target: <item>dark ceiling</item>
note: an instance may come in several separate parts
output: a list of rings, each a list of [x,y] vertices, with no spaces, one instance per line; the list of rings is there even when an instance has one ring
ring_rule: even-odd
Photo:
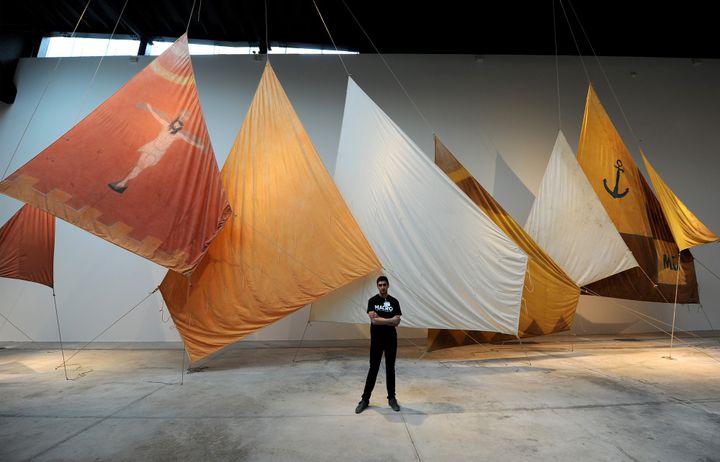
[[[382,53],[555,54],[553,27],[553,6],[555,10],[559,54],[578,54],[567,23],[571,24],[583,54],[593,54],[579,26],[581,22],[597,55],[720,58],[717,16],[711,12],[713,2],[690,1],[672,2],[637,0],[574,1],[566,0],[476,1],[447,0],[440,2],[357,0],[344,0]],[[195,9],[189,30],[191,39],[250,42],[264,45],[265,29],[265,0],[195,0]],[[30,40],[55,32],[71,32],[88,0],[0,0],[0,34],[18,34]],[[128,0],[117,32],[150,40],[154,37],[176,37],[184,33],[194,0]],[[270,44],[303,44],[330,46],[329,39],[311,0],[267,0]],[[339,47],[369,53],[375,51],[349,13],[342,0],[316,0]],[[77,32],[110,34],[126,0],[92,0]]]
[[[707,58],[720,58],[720,41],[712,2],[696,0],[677,2],[638,0],[571,1],[567,0],[473,1],[448,0],[437,2],[374,0],[315,0],[339,48],[367,53],[375,52],[363,29],[381,53],[442,53],[555,55],[568,55],[590,55]],[[266,51],[265,5],[267,1],[267,35],[270,45],[285,45],[330,47],[330,41],[312,0],[0,0],[0,101],[12,103],[15,97],[14,73],[19,58],[37,54],[42,36],[72,32],[86,7],[77,34],[110,34],[123,10],[116,35],[139,37],[142,51],[148,42],[158,38],[178,38],[189,27],[189,39],[248,43],[259,46],[261,53]]]

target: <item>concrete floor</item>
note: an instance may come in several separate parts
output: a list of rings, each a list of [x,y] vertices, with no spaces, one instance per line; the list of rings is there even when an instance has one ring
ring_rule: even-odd
[[[205,370],[181,376],[181,350],[153,345],[94,345],[70,360],[70,381],[65,380],[60,363],[60,353],[50,345],[0,343],[0,397],[0,461],[13,460],[364,460],[433,461],[438,460],[669,461],[720,460],[720,338],[684,339],[673,351],[673,361],[662,357],[668,354],[667,339],[553,336],[518,345],[464,347],[425,354],[410,343],[400,348],[397,367],[400,414],[387,408],[382,370],[371,407],[359,416],[354,413],[367,369],[367,346],[361,343],[306,345],[301,349],[275,344],[240,345],[210,362]]]

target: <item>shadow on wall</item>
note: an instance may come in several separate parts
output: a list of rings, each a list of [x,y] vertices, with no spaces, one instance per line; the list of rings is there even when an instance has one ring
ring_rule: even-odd
[[[507,212],[522,226],[526,221],[535,199],[535,197],[507,164],[499,153],[496,153],[495,174],[493,193],[494,197]]]
[[[635,319],[623,322],[609,322],[595,321],[591,320],[592,316],[588,317],[582,315],[576,312],[572,328],[569,332],[576,334],[618,334],[630,330],[637,333],[654,332],[657,330]],[[631,328],[637,325],[637,330]]]

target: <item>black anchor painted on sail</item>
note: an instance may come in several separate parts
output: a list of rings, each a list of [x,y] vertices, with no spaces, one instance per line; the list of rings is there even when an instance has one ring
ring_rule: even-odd
[[[603,183],[606,190],[613,198],[621,198],[628,194],[630,188],[626,188],[624,192],[618,193],[620,177],[621,173],[625,172],[622,161],[618,159],[615,164],[615,168],[617,169],[616,178],[616,183],[613,190],[608,187],[607,180],[603,178]]]

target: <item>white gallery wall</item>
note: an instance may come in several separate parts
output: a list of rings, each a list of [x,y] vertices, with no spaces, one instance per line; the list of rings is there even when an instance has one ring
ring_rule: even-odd
[[[525,221],[553,147],[559,124],[573,148],[577,146],[587,88],[586,75],[578,57],[559,57],[560,115],[559,119],[555,56],[389,55],[385,57],[427,121],[423,119],[376,55],[343,56],[354,79],[427,154],[433,156],[433,131],[521,224]],[[611,117],[637,160],[639,144],[660,174],[696,215],[715,231],[720,233],[720,140],[720,60],[625,58],[600,58],[602,69],[593,58],[584,58],[590,76]],[[88,341],[117,321],[98,341],[175,341],[179,338],[157,292],[123,318],[126,313],[160,284],[166,270],[58,219],[55,258],[55,284],[63,341]],[[16,73],[17,99],[13,105],[0,104],[0,168],[8,165],[26,126],[27,130],[7,173],[14,171],[60,136],[145,66],[152,58],[107,57],[92,81],[99,58],[64,58],[56,69],[57,59],[22,59]],[[336,56],[271,55],[271,62],[329,171],[334,170],[347,78]],[[222,166],[251,101],[265,63],[250,56],[193,56],[193,60],[201,101],[218,162]],[[51,290],[43,286],[0,278],[0,341],[56,341],[58,337]],[[672,305],[582,296],[572,334],[656,332],[657,328],[639,319],[635,311],[651,316],[661,329],[672,320]],[[688,330],[706,330],[720,326],[720,282],[698,263],[697,270],[702,305],[678,306],[678,328]],[[251,340],[292,340],[301,338],[306,327],[308,307],[247,338]],[[306,330],[305,339],[340,339],[368,337],[367,326],[314,323]],[[692,251],[699,261],[720,276],[720,244],[710,244]],[[0,195],[0,223],[7,221],[22,203]],[[400,336],[423,337],[424,331],[403,330]],[[412,306],[402,306],[405,316],[412,316]]]

